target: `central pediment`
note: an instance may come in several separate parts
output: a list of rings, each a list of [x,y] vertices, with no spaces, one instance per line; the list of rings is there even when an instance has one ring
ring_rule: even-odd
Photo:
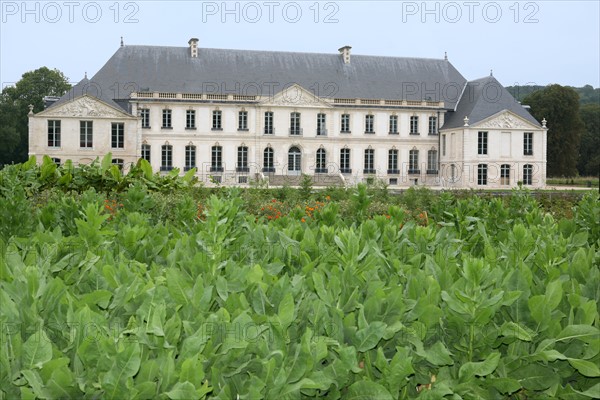
[[[534,125],[530,122],[524,119],[509,111],[505,110],[490,117],[476,124],[470,126],[480,128],[499,129],[540,129],[540,127]]]
[[[266,106],[275,106],[294,107],[296,106],[306,108],[306,107],[323,108],[331,108],[332,106],[318,97],[313,93],[297,84],[295,84],[285,88],[281,91],[273,96],[266,99],[261,102],[261,105]]]
[[[83,95],[63,104],[45,110],[37,114],[38,116],[49,117],[65,117],[88,118],[135,118],[135,117],[123,111],[113,107],[92,96],[87,95]]]

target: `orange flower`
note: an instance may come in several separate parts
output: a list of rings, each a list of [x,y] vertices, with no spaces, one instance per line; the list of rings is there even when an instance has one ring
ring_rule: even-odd
[[[306,222],[305,218],[301,218],[301,222],[304,223]]]
[[[325,198],[327,201],[331,200],[331,198],[328,194]]]

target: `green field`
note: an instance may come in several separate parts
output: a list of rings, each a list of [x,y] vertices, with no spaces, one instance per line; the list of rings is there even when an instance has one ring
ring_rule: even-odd
[[[599,188],[599,177],[577,177],[575,178],[548,178],[546,181],[547,186],[573,186],[588,187],[592,187]]]
[[[124,177],[108,158],[86,167],[56,166],[47,158],[40,167],[34,161],[0,170],[0,398],[296,399],[305,398],[352,399],[547,399],[587,399],[600,397],[600,236],[598,196],[535,198],[525,190],[501,197],[411,189],[401,196],[391,196],[383,186],[313,192],[308,185],[300,189],[205,189],[194,184],[193,171],[184,177],[155,175],[143,160]]]

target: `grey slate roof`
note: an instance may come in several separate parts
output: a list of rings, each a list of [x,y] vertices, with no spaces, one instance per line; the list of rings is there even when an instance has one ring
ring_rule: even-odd
[[[326,98],[349,98],[445,101],[447,107],[453,109],[467,80],[448,61],[439,59],[410,58],[352,55],[350,64],[344,64],[341,54],[302,53],[198,48],[198,58],[192,58],[188,47],[143,46],[121,46],[89,82],[77,84],[71,91],[52,106],[53,107],[84,93],[85,86],[90,94],[96,93],[96,87],[101,88],[100,99],[114,106],[124,103],[113,100],[127,98],[130,91],[151,91],[177,93],[251,94],[274,95],[289,85],[296,83],[319,96]],[[257,93],[257,87],[261,87],[261,93]]]
[[[468,82],[457,106],[455,112],[451,112],[446,115],[445,122],[441,129],[450,129],[464,126],[464,118],[466,115],[469,119],[469,125],[473,125],[495,114],[504,110],[508,110],[535,125],[541,127],[540,123],[525,109],[522,106],[492,75],[484,78],[479,79]]]

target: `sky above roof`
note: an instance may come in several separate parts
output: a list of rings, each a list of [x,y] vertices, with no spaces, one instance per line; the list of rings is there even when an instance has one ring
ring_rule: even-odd
[[[450,61],[466,79],[472,80],[492,74],[505,86],[530,84],[545,85],[553,83],[574,86],[600,86],[600,4],[597,0],[583,1],[457,1],[453,2],[419,1],[227,1],[123,1],[27,2],[2,0],[1,5],[0,44],[0,79],[3,87],[18,81],[23,73],[44,66],[61,70],[73,84],[82,79],[85,73],[92,77],[119,48],[122,35],[125,44],[171,46],[186,46],[189,38],[198,37],[200,47],[211,48],[330,53],[345,45],[352,46],[352,54],[408,57],[443,58],[446,51]]]

